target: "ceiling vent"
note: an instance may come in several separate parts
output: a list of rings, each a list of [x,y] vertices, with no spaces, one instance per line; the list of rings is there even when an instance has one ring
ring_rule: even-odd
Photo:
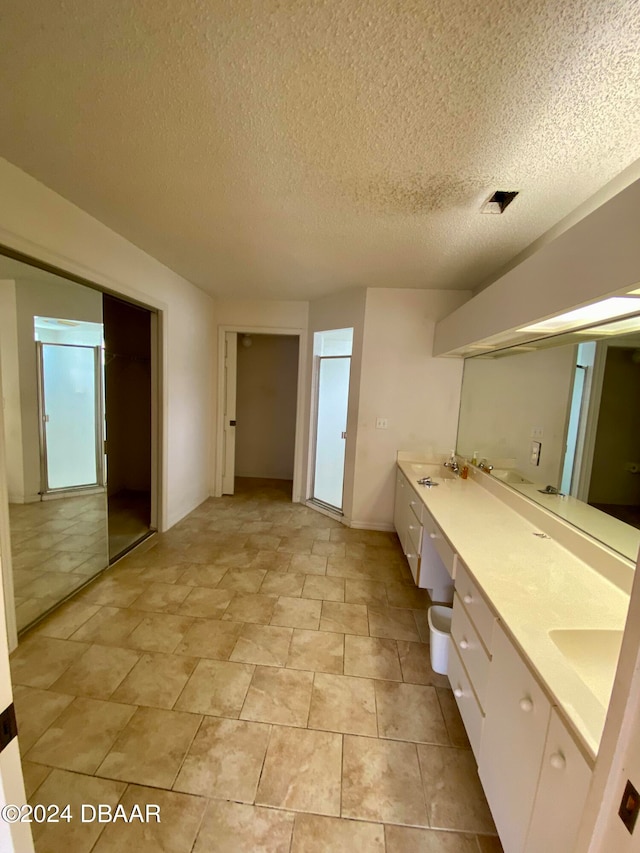
[[[481,213],[494,214],[502,214],[511,202],[515,199],[518,194],[518,191],[497,191],[481,206]]]

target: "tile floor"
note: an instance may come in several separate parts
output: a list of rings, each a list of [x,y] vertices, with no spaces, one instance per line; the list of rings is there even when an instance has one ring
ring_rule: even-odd
[[[497,853],[501,851],[447,678],[433,674],[428,662],[427,596],[414,587],[394,534],[351,530],[303,506],[293,504],[279,481],[239,481],[235,497],[209,500],[143,552],[130,555],[75,596],[25,637],[11,660],[27,794],[33,804],[86,804],[160,805],[161,823],[82,823],[33,825],[37,853],[108,853],[129,849],[141,853],[244,853],[338,853],[352,850],[394,853]]]

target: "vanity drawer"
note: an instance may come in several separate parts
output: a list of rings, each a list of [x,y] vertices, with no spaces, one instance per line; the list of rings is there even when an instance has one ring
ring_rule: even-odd
[[[455,578],[456,554],[445,538],[442,532],[428,511],[425,506],[422,517],[422,521],[424,529],[424,536],[428,536],[431,540],[438,554],[451,578]]]
[[[423,521],[423,513],[427,513],[424,504],[414,492],[411,486],[408,486],[408,503],[418,523],[422,525]]]
[[[423,527],[411,513],[407,526],[407,537],[408,535],[407,549],[410,553],[419,555],[421,551],[423,531]]]
[[[420,561],[420,552],[412,551],[405,555],[414,581],[416,585],[419,585]]]
[[[484,717],[481,707],[477,700],[467,674],[459,656],[457,646],[451,645],[448,664],[448,677],[477,763],[480,753],[480,746]]]
[[[452,638],[460,658],[463,662],[481,706],[484,707],[485,694],[489,671],[490,659],[457,594],[454,597],[452,624]]]
[[[479,591],[478,587],[472,579],[463,563],[458,558],[455,589],[464,608],[486,649],[491,654],[493,630],[496,618]]]

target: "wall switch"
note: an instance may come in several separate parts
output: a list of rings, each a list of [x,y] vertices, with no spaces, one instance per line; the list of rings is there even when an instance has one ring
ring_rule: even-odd
[[[543,435],[543,427],[539,426],[534,426],[531,430],[531,438],[537,440],[542,439]]]
[[[537,441],[531,441],[530,458],[530,464],[534,466],[539,466],[541,447],[541,442]]]
[[[384,418],[377,418],[376,421],[376,429],[387,429],[388,427],[388,419]]]
[[[633,832],[640,808],[640,796],[632,783],[628,779],[624,792],[618,814],[631,835]]]

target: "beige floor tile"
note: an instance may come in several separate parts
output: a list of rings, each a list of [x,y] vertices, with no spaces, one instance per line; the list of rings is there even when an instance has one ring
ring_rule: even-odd
[[[369,606],[369,624],[371,636],[401,640],[406,640],[418,642],[420,639],[414,617],[413,611],[394,608],[382,608],[374,606]]]
[[[35,635],[26,639],[10,657],[10,663],[12,679],[14,683],[45,689],[51,686],[66,670],[75,661],[88,649],[88,645],[84,643],[45,637]]]
[[[253,803],[264,760],[271,728],[268,724],[205,717],[198,733],[185,759],[173,788],[177,790],[209,797]]]
[[[220,619],[224,613],[235,594],[232,590],[222,590],[205,587],[193,587],[188,595],[177,609],[176,613],[189,616]]]
[[[277,601],[271,621],[272,625],[284,627],[313,630],[317,630],[320,622],[321,602],[314,600],[280,596]]]
[[[293,826],[293,815],[282,811],[239,803],[211,800],[209,804],[193,853],[271,853],[289,853]]]
[[[248,594],[257,593],[263,581],[266,574],[266,569],[246,568],[230,569],[226,572],[224,577],[219,583],[217,588],[230,590],[240,594]]]
[[[306,727],[308,719],[314,673],[276,667],[257,666],[240,715],[240,719],[290,726]]]
[[[272,571],[268,571],[260,589],[260,593],[265,594],[279,596],[300,597],[305,579],[305,576],[301,574]]]
[[[93,774],[136,709],[131,706],[80,697],[74,700],[56,719],[28,752],[26,756],[29,760],[36,762],[83,773]]]
[[[285,666],[289,651],[293,629],[278,627],[247,624],[243,626],[229,659],[233,661],[269,666]]]
[[[151,708],[139,707],[120,734],[97,771],[98,775],[156,787],[170,788],[203,718],[199,715]]]
[[[182,575],[191,568],[191,564],[178,562],[172,565],[155,565],[152,561],[151,564],[140,572],[138,576],[140,580],[146,583],[164,583],[173,584],[178,582],[181,584],[186,583],[180,579]]]
[[[344,634],[294,629],[288,656],[286,664],[287,668],[337,674],[342,674],[343,670],[344,644]]]
[[[82,600],[95,604],[118,607],[129,607],[144,591],[147,585],[135,577],[129,578],[119,574],[112,574],[110,570],[81,592]]]
[[[68,601],[38,625],[35,631],[38,635],[62,639],[67,639],[91,617],[100,610],[100,606],[88,604],[78,601]]]
[[[347,578],[345,581],[345,602],[357,604],[369,604],[383,607],[387,607],[388,603],[386,593],[386,585],[380,582],[368,580],[362,580]]]
[[[310,814],[297,814],[296,818],[291,853],[352,853],[385,853],[384,829],[381,825],[338,818],[326,817]]]
[[[310,556],[313,542],[313,538],[302,538],[291,536],[282,537],[277,551],[288,553],[297,556]],[[294,571],[299,571],[300,569],[295,568]]]
[[[483,833],[495,833],[495,829],[477,773],[475,760],[471,751],[447,747],[427,745],[418,745],[418,752],[431,828]]]
[[[375,681],[375,687],[379,734],[383,738],[425,743],[449,745],[449,738],[435,688],[419,685],[380,681]]]
[[[47,690],[42,690],[20,685],[16,685],[14,689],[14,700],[16,717],[19,731],[19,741],[21,753],[24,755],[49,726],[68,706],[73,701],[74,696]]]
[[[448,832],[442,832],[430,830],[389,825],[385,827],[386,847],[387,853],[478,853],[475,836]]]
[[[393,607],[418,610],[428,609],[431,603],[429,595],[425,589],[419,589],[412,581],[411,584],[407,583],[391,583],[387,584],[387,596],[390,607]]]
[[[303,598],[326,600],[340,602],[344,602],[345,598],[345,584],[344,579],[332,577],[308,575],[306,578],[302,594]]]
[[[248,536],[246,547],[258,551],[276,551],[281,542],[281,538],[267,533],[253,533]]]
[[[320,622],[320,630],[342,633],[369,636],[369,631],[366,605],[347,604],[338,602],[324,601],[322,605],[322,610]]]
[[[401,669],[397,650],[396,641],[392,640],[369,637],[361,637],[350,635],[345,635],[344,674],[349,675],[396,681],[402,681]]]
[[[179,579],[180,584],[201,587],[216,588],[227,572],[225,567],[213,565],[205,565],[200,564],[193,565],[186,569]]]
[[[82,656],[76,660],[52,686],[58,692],[107,700],[139,660],[139,654],[132,650],[94,644],[88,648]]]
[[[107,825],[92,853],[121,853],[127,849],[136,853],[186,853],[191,850],[207,803],[206,799],[190,795],[129,784],[121,802],[126,814],[130,814],[133,807],[138,805],[144,814],[147,805],[158,805],[160,813],[160,822],[156,821],[153,817],[147,822],[134,821],[130,823],[120,821]]]
[[[208,715],[237,718],[242,708],[255,668],[251,665],[226,661],[200,660],[175,705],[176,709]]]
[[[278,599],[274,596],[265,595],[257,593],[248,594],[237,593],[227,608],[222,619],[241,623],[264,624],[269,624]]]
[[[307,575],[326,575],[327,558],[323,556],[313,555],[309,553],[296,553],[291,556],[291,560],[289,568],[289,572],[295,572]]]
[[[148,583],[146,588],[139,597],[135,599],[131,606],[136,609],[143,611],[159,612],[164,613],[171,613],[176,611],[187,596],[191,590],[191,586],[182,584],[170,583],[154,583]]]
[[[431,669],[429,645],[422,643],[398,640],[398,649],[404,682],[448,688],[449,684],[447,676],[436,673]]]
[[[308,724],[310,728],[376,737],[378,733],[376,721],[376,702],[374,688],[374,682],[368,679],[322,673],[315,673]]]
[[[428,623],[428,618],[427,611],[423,610],[414,611],[414,616],[418,629],[420,641],[427,644],[430,642],[430,631]]]
[[[340,811],[340,781],[342,750],[342,735],[305,729],[274,727],[270,740],[256,797],[256,803],[297,811],[312,811],[318,814],[339,816]]]
[[[503,848],[498,837],[496,836],[489,836],[479,835],[477,838],[480,853],[504,853]]]
[[[380,580],[374,572],[374,568],[371,563],[359,558],[347,556],[345,557],[329,557],[327,560],[327,575],[353,579],[370,580],[375,579]]]
[[[23,772],[23,776],[27,800],[31,799],[37,789],[52,771],[52,768],[45,765],[37,764],[23,759],[21,763]]]
[[[312,555],[315,555],[325,557],[342,557],[346,556],[345,544],[336,542],[315,540],[312,546]]]
[[[154,614],[143,618],[139,625],[131,632],[124,642],[127,647],[148,651],[172,653],[181,642],[194,623],[194,619],[189,617],[170,614]]]
[[[104,606],[72,634],[72,639],[87,642],[96,642],[102,645],[118,645],[129,636],[134,629],[140,624],[145,616],[142,612],[108,606]]]
[[[292,555],[288,553],[279,551],[258,551],[251,564],[251,568],[280,572],[287,572],[290,566]]]
[[[139,705],[168,709],[172,708],[194,669],[197,662],[195,658],[159,653],[144,653],[113,694],[112,699],[126,704]]]
[[[470,748],[470,744],[456,701],[450,688],[436,688],[438,698],[449,737],[450,744],[453,746],[468,749]]]
[[[203,658],[211,658],[221,660],[227,660],[234,648],[242,627],[240,623],[228,621],[204,620],[196,620],[186,632],[182,640],[175,649],[174,653]]]
[[[344,735],[344,748],[342,795],[342,813],[344,817],[420,826],[428,826],[427,813],[425,806],[415,744]]]
[[[89,853],[103,830],[105,824],[89,820],[82,822],[81,817],[83,804],[85,808],[85,814],[90,815],[89,806],[96,807],[100,804],[110,805],[114,809],[126,787],[123,783],[56,769],[52,771],[37,791],[32,801],[32,805],[41,804],[45,806],[56,804],[62,809],[69,804],[73,819],[69,822],[31,824],[37,853]]]

